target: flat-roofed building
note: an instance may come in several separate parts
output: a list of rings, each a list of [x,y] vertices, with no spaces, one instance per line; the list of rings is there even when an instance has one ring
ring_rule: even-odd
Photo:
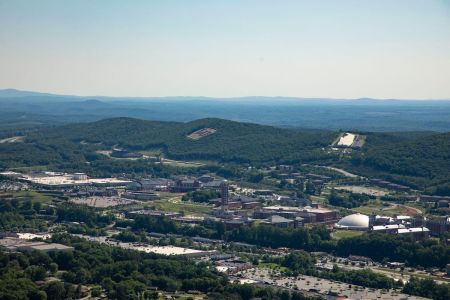
[[[430,230],[428,228],[424,227],[417,227],[413,228],[408,228],[398,229],[397,232],[398,235],[410,235],[414,237],[416,240],[421,239],[428,238],[430,234]]]
[[[195,179],[180,179],[175,182],[175,186],[171,187],[171,191],[176,192],[188,192],[198,190],[196,189],[200,188],[200,182]]]
[[[282,228],[294,227],[294,220],[288,219],[285,218],[277,215],[274,215],[261,222],[263,224],[269,225],[277,227]]]
[[[311,223],[322,222],[324,223],[336,220],[338,215],[336,211],[327,209],[320,208],[304,207],[278,206],[269,206],[254,212],[254,218],[265,219],[271,216],[276,215],[281,216],[288,219],[294,219],[297,217],[302,217],[302,224],[307,223]]]
[[[250,202],[243,202],[242,204],[242,208],[245,209],[251,209],[260,208],[262,207],[262,203],[257,201],[254,201]]]
[[[142,190],[167,190],[171,187],[175,185],[175,183],[173,180],[164,178],[149,178],[145,179],[142,179],[137,182]]]
[[[182,213],[178,212],[168,212],[156,210],[142,209],[143,210],[130,211],[125,213],[126,217],[130,218],[134,218],[139,215],[145,215],[159,217],[167,217],[171,218],[176,217],[181,217],[182,215]]]
[[[425,226],[430,230],[430,234],[434,236],[438,236],[450,231],[450,217],[446,216],[438,216],[440,217],[435,217],[431,219],[424,220],[424,226]],[[418,223],[420,222],[415,222]]]
[[[380,225],[372,226],[372,231],[377,232],[393,234],[395,234],[397,233],[399,229],[403,229],[407,228],[403,225],[401,224],[390,224],[388,225]]]

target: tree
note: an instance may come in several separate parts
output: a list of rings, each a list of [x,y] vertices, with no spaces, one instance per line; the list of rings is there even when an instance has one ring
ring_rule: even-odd
[[[44,267],[40,266],[33,265],[26,268],[25,271],[27,273],[31,280],[36,281],[41,281],[45,279],[47,274],[46,275],[46,270]]]
[[[47,293],[48,300],[62,300],[67,298],[65,298],[66,294],[66,290],[65,287],[63,283],[58,281],[54,281],[49,283],[45,289],[46,295]]]
[[[40,211],[42,207],[42,203],[38,201],[37,201],[33,203],[33,209],[38,212]]]

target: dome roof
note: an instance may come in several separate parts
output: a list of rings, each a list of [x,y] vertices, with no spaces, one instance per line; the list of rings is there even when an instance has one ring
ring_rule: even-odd
[[[349,215],[341,219],[335,226],[336,228],[353,229],[368,229],[369,227],[369,218],[368,216],[363,214],[358,213],[356,214]]]

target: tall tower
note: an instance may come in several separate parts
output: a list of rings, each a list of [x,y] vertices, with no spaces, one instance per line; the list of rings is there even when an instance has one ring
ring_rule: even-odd
[[[373,230],[373,226],[374,226],[376,220],[376,216],[375,213],[372,213],[369,217],[369,230]]]
[[[229,186],[227,180],[223,180],[220,185],[221,195],[222,205],[222,209],[226,209],[228,208],[229,194]]]

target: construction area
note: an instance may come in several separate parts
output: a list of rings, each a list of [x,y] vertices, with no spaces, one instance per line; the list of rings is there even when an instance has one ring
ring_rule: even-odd
[[[195,131],[187,136],[189,139],[194,140],[198,140],[204,137],[214,134],[216,131],[216,129],[210,128],[204,128],[196,131]]]

